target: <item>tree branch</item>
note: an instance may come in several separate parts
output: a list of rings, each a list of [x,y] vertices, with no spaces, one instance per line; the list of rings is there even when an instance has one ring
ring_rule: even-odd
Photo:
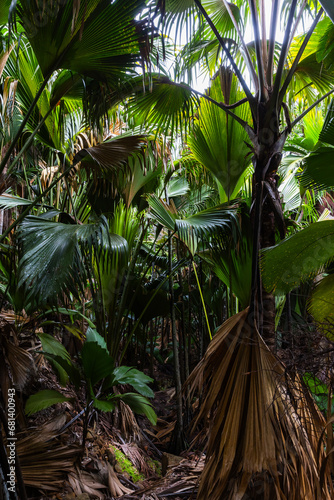
[[[219,102],[215,100],[209,96],[193,89],[192,90],[192,91],[201,97],[214,104],[225,111],[228,115],[235,119],[238,123],[242,125],[245,130],[250,129],[252,130],[249,124],[238,116],[232,112],[230,111],[231,107],[236,107],[240,105],[244,102],[249,102],[247,98],[234,104],[235,105],[230,105],[228,106],[221,102]],[[181,86],[183,85],[181,84],[176,84]]]
[[[223,0],[225,7],[229,14],[235,28],[240,39],[243,50],[248,71],[249,71],[255,88],[256,93],[259,89],[258,77],[251,59],[249,51],[241,32],[237,22],[233,14],[232,10],[228,1],[227,0]]]
[[[284,98],[287,89],[292,79],[298,64],[303,54],[313,32],[321,16],[324,12],[322,8],[321,8],[318,13],[311,27],[305,37],[302,44],[292,65],[282,87],[279,94],[278,107],[280,108]]]
[[[235,62],[233,57],[230,52],[226,46],[224,41],[211,19],[202,5],[199,0],[193,0],[209,25],[227,56],[229,60],[236,75],[237,76],[248,99],[253,113],[257,110],[254,109],[255,100],[239,69]]]
[[[277,100],[279,94],[279,90],[281,83],[284,66],[289,45],[290,34],[292,26],[293,18],[296,8],[297,4],[297,0],[292,0],[287,26],[286,28],[283,42],[280,56],[277,70],[276,75],[272,97],[273,106],[276,106]]]
[[[334,93],[334,89],[332,89],[332,90],[328,92],[320,98],[302,113],[292,122],[291,127],[292,128],[297,124],[315,107],[321,102],[329,96]]]

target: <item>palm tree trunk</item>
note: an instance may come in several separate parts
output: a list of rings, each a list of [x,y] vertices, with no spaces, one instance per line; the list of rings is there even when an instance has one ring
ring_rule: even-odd
[[[176,336],[175,314],[174,297],[172,270],[172,241],[169,237],[168,246],[168,254],[169,276],[170,312],[170,317],[171,321],[170,325],[173,347],[175,380],[176,400],[176,412],[177,416],[176,421],[173,438],[171,444],[171,446],[175,454],[179,454],[183,448],[183,415],[182,392],[182,387],[180,367],[179,349],[178,340]],[[170,238],[170,230],[168,235]]]

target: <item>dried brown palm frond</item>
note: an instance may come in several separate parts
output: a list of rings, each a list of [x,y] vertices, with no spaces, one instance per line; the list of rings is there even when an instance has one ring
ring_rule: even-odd
[[[118,445],[126,457],[130,460],[133,465],[140,473],[145,475],[146,477],[154,475],[154,472],[148,463],[148,456],[143,449],[139,448],[137,444],[133,443],[126,443]]]
[[[8,364],[10,371],[11,378],[14,385],[17,389],[22,390],[26,384],[30,379],[35,370],[34,362],[31,354],[24,349],[19,346],[15,345],[4,336],[1,336],[1,343],[3,350],[4,358]]]
[[[320,468],[317,460],[323,461],[324,451],[321,445],[318,456],[316,446],[319,441],[324,421],[310,399],[306,396],[297,377],[293,382],[288,376],[284,366],[270,351],[249,318],[249,311],[245,310],[229,319],[222,325],[209,346],[205,356],[190,376],[191,392],[202,391],[202,402],[195,422],[195,426],[202,420],[211,421],[206,463],[200,482],[198,500],[248,500],[252,499],[285,500],[323,500],[331,498],[329,476],[320,484]]]
[[[41,185],[43,190],[47,189],[50,186],[54,179],[56,174],[59,172],[59,166],[55,165],[57,166],[44,166],[42,170],[40,176]]]
[[[35,364],[31,355],[24,349],[19,346],[12,343],[8,338],[11,330],[11,326],[7,324],[10,328],[9,332],[1,323],[0,332],[0,350],[2,362],[0,365],[0,386],[2,394],[4,395],[8,394],[8,390],[14,387],[19,390],[23,389],[31,379],[35,372]],[[24,414],[22,405],[19,399],[16,396],[16,413],[19,423],[24,425]],[[7,398],[5,398],[5,406],[6,404]]]
[[[73,469],[73,465],[79,454],[82,449],[73,444],[65,444],[56,437],[64,420],[57,420],[57,422],[52,422],[34,430],[29,429],[24,433],[17,433],[16,449],[20,462],[23,478],[25,485],[41,490],[56,491],[62,490],[64,481],[68,472]]]
[[[84,493],[88,493],[91,498],[98,498],[103,500],[107,491],[111,494],[112,498],[120,497],[128,493],[132,493],[132,490],[126,487],[120,482],[114,469],[108,462],[98,462],[101,467],[99,473],[94,473],[80,470],[78,467],[69,473],[68,480],[73,491],[77,495]]]
[[[140,429],[135,417],[134,413],[128,405],[121,400],[119,405],[112,414],[113,423],[114,427],[118,429],[121,435],[126,438],[130,438],[136,442],[140,441],[141,437]]]

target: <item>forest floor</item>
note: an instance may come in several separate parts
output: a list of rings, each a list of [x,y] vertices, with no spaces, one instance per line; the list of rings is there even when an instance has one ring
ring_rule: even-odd
[[[195,499],[198,480],[204,465],[204,454],[189,449],[178,456],[170,453],[170,442],[175,422],[175,410],[174,389],[168,386],[169,382],[163,372],[155,373],[163,390],[157,390],[152,403],[158,417],[157,425],[153,427],[145,417],[135,416],[129,408],[122,403],[119,409],[110,414],[92,411],[89,422],[86,442],[82,449],[83,417],[75,418],[84,408],[84,398],[71,387],[61,391],[67,396],[73,398],[72,401],[59,404],[39,412],[28,419],[28,431],[24,431],[18,436],[17,449],[29,500],[86,500],[93,499],[108,500],[119,498],[126,500],[174,500]],[[31,388],[32,393],[42,389],[60,389],[57,379],[47,363],[41,358],[38,375]]]

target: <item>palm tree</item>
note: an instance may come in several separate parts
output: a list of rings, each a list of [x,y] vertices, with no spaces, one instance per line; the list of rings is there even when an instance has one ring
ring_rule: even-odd
[[[293,399],[285,398],[289,387],[282,383],[284,368],[270,352],[263,339],[273,348],[275,308],[273,296],[265,291],[261,283],[258,250],[275,244],[277,227],[284,238],[285,232],[283,215],[278,193],[276,173],[281,161],[284,145],[290,132],[314,108],[334,91],[331,85],[324,89],[320,66],[315,57],[316,45],[312,43],[313,60],[309,59],[312,51],[305,52],[312,35],[324,12],[322,8],[316,11],[311,25],[294,54],[290,48],[300,20],[313,4],[296,0],[285,4],[286,27],[280,51],[275,61],[277,21],[280,17],[279,0],[272,0],[271,23],[267,32],[265,10],[267,3],[250,0],[246,5],[254,33],[254,52],[252,53],[243,36],[239,10],[224,0],[222,4],[195,0],[180,4],[180,19],[185,20],[188,14],[198,8],[198,17],[188,19],[197,19],[200,27],[190,49],[201,47],[201,54],[209,57],[214,48],[213,38],[239,81],[245,97],[235,104],[216,101],[209,93],[204,95],[185,84],[170,83],[166,78],[160,80],[151,94],[136,100],[138,106],[147,106],[146,119],[161,122],[171,115],[167,125],[179,124],[182,116],[187,116],[197,95],[221,109],[247,133],[254,168],[253,187],[253,237],[252,290],[250,307],[224,324],[216,335],[203,360],[191,377],[192,383],[205,393],[200,412],[200,418],[213,417],[207,453],[207,463],[200,483],[199,498],[264,498],[329,498],[327,479],[320,483],[317,474],[317,440],[320,436],[319,424],[321,420],[314,407],[301,397],[299,411],[294,410]],[[322,93],[307,104],[297,117],[291,118],[293,111],[285,101],[289,95],[293,96],[294,83],[302,73],[301,68],[303,62],[309,66],[312,61],[315,78],[307,83]],[[178,7],[173,3],[159,1],[158,5],[166,16],[166,22],[177,19]],[[233,51],[240,46],[244,65],[252,82],[249,86]],[[242,119],[234,110],[245,103],[249,106],[251,120]],[[320,2],[333,18],[334,11],[330,2]],[[298,380],[292,391],[302,391]],[[206,38],[209,26],[215,36]],[[313,425],[317,438],[309,431]],[[232,23],[226,24],[227,12]],[[237,44],[230,35],[233,29]],[[301,436],[300,431],[303,427],[306,433]],[[153,102],[158,95],[159,101]]]

